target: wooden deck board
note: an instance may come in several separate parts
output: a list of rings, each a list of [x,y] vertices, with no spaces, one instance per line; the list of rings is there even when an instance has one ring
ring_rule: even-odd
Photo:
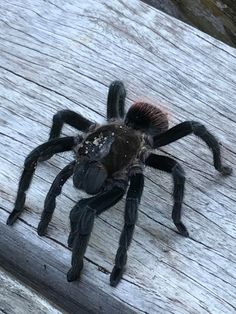
[[[19,179],[25,157],[35,147],[47,139],[52,117],[56,111],[66,108],[79,112],[88,118],[103,124],[105,120],[108,85],[115,79],[123,80],[127,88],[127,109],[136,99],[145,99],[168,110],[171,126],[185,120],[197,120],[205,124],[220,140],[225,163],[235,168],[236,80],[236,53],[234,49],[136,0],[126,3],[122,1],[74,1],[24,1],[10,0],[0,5],[1,18],[0,23],[0,111],[0,159],[1,195],[0,222],[0,264],[69,312],[117,313],[231,313],[235,310],[236,290],[235,265],[236,258],[235,205],[235,174],[224,179],[213,169],[211,153],[198,138],[190,136],[162,149],[162,153],[175,157],[184,167],[187,179],[183,215],[183,219],[190,232],[190,239],[178,235],[171,220],[172,184],[170,175],[147,169],[145,173],[146,181],[133,241],[128,256],[127,270],[121,283],[115,288],[109,287],[109,274],[112,269],[123,219],[124,200],[97,218],[87,252],[83,274],[80,282],[66,283],[66,273],[70,265],[70,252],[66,246],[69,229],[68,215],[71,208],[84,194],[73,189],[71,181],[64,187],[46,237],[38,237],[36,231],[45,196],[55,175],[74,157],[66,152],[38,166],[33,183],[27,196],[26,208],[19,221],[12,227],[6,226],[5,221],[13,206]],[[75,134],[74,130],[65,127],[63,134]]]
[[[0,267],[0,280],[1,284],[0,287],[0,314],[23,314],[27,313],[28,314],[39,313],[46,314],[50,313],[55,314],[60,314],[65,313],[55,308],[55,304],[51,305],[48,301],[40,296],[34,291],[17,280],[4,270]]]

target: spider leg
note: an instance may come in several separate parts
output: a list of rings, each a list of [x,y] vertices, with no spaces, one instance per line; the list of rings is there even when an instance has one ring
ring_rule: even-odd
[[[173,221],[177,228],[180,234],[187,237],[189,236],[187,229],[181,220],[181,212],[183,199],[184,195],[185,175],[184,171],[178,162],[171,158],[166,156],[162,156],[154,154],[150,154],[148,158],[145,160],[145,164],[150,167],[164,171],[172,174],[174,183],[173,196],[174,200],[174,204],[172,212],[172,217]]]
[[[53,117],[52,124],[48,141],[49,141],[60,136],[62,128],[65,123],[81,131],[87,131],[91,125],[95,124],[81,115],[73,111],[69,110],[65,109],[67,110],[62,110],[57,112]],[[41,156],[39,160],[40,161],[44,161],[50,159],[52,156],[52,154],[43,156]]]
[[[85,131],[89,129],[89,128],[93,123],[81,115],[73,111],[69,110],[65,109],[67,110],[62,110],[57,112],[53,117],[53,121],[50,133],[49,140],[59,137],[63,126],[65,123],[81,131]]]
[[[47,230],[48,225],[51,220],[54,210],[56,206],[56,198],[61,192],[63,186],[68,179],[72,176],[74,169],[74,168],[76,161],[73,161],[68,165],[61,170],[54,180],[46,197],[44,205],[44,209],[42,213],[40,221],[38,225],[37,232],[40,236],[45,235]]]
[[[212,150],[213,156],[214,165],[215,169],[222,173],[224,175],[228,175],[232,173],[232,168],[227,166],[222,166],[221,157],[220,146],[218,142],[214,136],[207,130],[205,126],[198,122],[192,121],[186,121],[173,127],[167,131],[159,135],[153,137],[154,149],[171,143],[179,139],[192,133],[201,138],[208,146]]]
[[[9,216],[7,222],[8,225],[12,225],[16,220],[23,210],[26,196],[26,192],[28,189],[32,180],[33,175],[38,162],[39,158],[49,154],[55,154],[57,153],[71,150],[75,144],[75,137],[66,137],[64,138],[54,139],[41,145],[37,147],[29,154],[25,160],[24,167],[19,183],[17,195],[14,208],[12,212]]]
[[[115,204],[122,198],[126,190],[127,182],[123,182],[116,185],[115,181],[113,187],[109,190],[101,193],[93,197],[79,201],[72,210],[70,214],[71,232],[68,240],[68,244],[71,248],[72,245],[72,259],[71,263],[72,267],[67,274],[67,279],[69,282],[77,279],[80,275],[80,273],[83,267],[83,259],[88,243],[93,226],[95,217]]]
[[[113,82],[112,82],[109,88],[108,96],[107,101],[107,120],[109,120],[113,118],[123,118],[124,116],[124,109],[125,103],[126,91],[124,85],[121,81],[115,81]]]
[[[138,212],[138,207],[141,197],[143,189],[144,183],[144,178],[143,173],[135,173],[130,178],[130,185],[127,194],[125,209],[124,222],[125,222],[119,241],[119,247],[117,251],[115,261],[115,265],[110,276],[110,286],[116,286],[119,282],[121,278],[124,271],[124,267],[127,261],[127,251],[132,239]]]

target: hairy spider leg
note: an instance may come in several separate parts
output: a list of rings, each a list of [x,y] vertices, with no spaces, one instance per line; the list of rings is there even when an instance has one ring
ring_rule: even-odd
[[[118,186],[114,180],[113,187],[109,190],[101,193],[93,197],[87,199],[83,199],[78,202],[74,208],[70,211],[71,232],[68,241],[68,246],[71,247],[72,245],[72,259],[71,263],[72,267],[67,274],[67,279],[69,282],[77,279],[80,275],[80,273],[83,267],[83,259],[88,243],[93,226],[95,217],[114,205],[122,198],[126,190],[127,182],[123,181],[124,182],[118,181]]]
[[[179,139],[192,133],[197,136],[201,138],[213,152],[213,160],[215,169],[222,173],[224,175],[228,175],[232,173],[232,168],[227,166],[222,166],[221,157],[220,146],[218,142],[214,136],[207,130],[205,126],[198,122],[194,121],[186,121],[175,126],[163,133],[159,135],[153,137],[153,143],[154,149],[171,143]]]
[[[48,141],[52,140],[52,139],[60,137],[61,132],[62,128],[65,123],[79,130],[80,131],[87,131],[91,125],[95,124],[81,115],[73,111],[69,110],[65,109],[67,110],[62,110],[57,112],[53,117],[52,122],[52,124]],[[50,159],[52,156],[52,154],[48,155],[45,155],[40,157],[39,161],[44,161]]]
[[[14,208],[12,212],[9,216],[7,222],[8,225],[12,225],[16,220],[23,210],[26,196],[26,192],[28,189],[32,180],[33,175],[38,162],[39,158],[49,154],[55,154],[57,153],[71,150],[75,144],[75,137],[66,137],[62,138],[54,139],[41,145],[37,147],[29,154],[25,160],[24,167],[19,183],[17,195]]]
[[[124,224],[125,222],[119,241],[119,247],[117,251],[115,261],[115,265],[110,276],[110,285],[115,287],[119,282],[121,278],[124,271],[124,267],[127,261],[127,251],[129,247],[132,240],[133,234],[138,213],[138,208],[142,193],[144,184],[144,177],[143,173],[135,173],[130,178],[130,185],[127,194],[125,207]]]
[[[44,205],[44,209],[42,213],[40,221],[38,225],[37,232],[39,236],[45,235],[47,231],[47,228],[51,220],[54,210],[56,206],[56,197],[60,195],[61,193],[62,188],[66,181],[72,176],[76,162],[75,160],[61,170],[54,180],[47,195],[45,199]]]
[[[173,193],[174,204],[172,212],[172,218],[175,225],[181,235],[188,237],[189,235],[187,229],[181,220],[181,212],[183,199],[184,195],[185,175],[184,171],[178,162],[171,158],[166,156],[162,156],[154,154],[150,154],[146,160],[145,159],[145,164],[150,167],[163,171],[165,171],[172,174],[174,184]]]
[[[107,101],[107,120],[113,119],[116,118],[123,118],[124,116],[125,99],[126,95],[126,91],[124,85],[121,81],[115,81],[113,82],[112,82],[109,88],[108,96]]]
[[[63,126],[65,123],[79,130],[80,131],[87,131],[92,124],[95,124],[81,115],[73,111],[69,110],[64,110],[59,111],[53,116],[53,120],[49,138],[49,140],[59,137]]]

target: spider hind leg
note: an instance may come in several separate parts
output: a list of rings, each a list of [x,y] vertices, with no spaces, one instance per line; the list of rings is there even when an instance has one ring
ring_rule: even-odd
[[[59,137],[63,126],[65,124],[67,124],[77,129],[77,130],[84,131],[88,130],[89,128],[93,123],[81,115],[73,111],[65,109],[65,110],[58,111],[53,117],[52,125],[50,133],[49,140]]]
[[[188,135],[192,134],[192,133],[202,139],[207,145],[213,154],[213,162],[215,169],[219,171],[222,175],[229,175],[233,172],[231,167],[222,165],[220,145],[214,135],[210,133],[204,125],[198,122],[194,121],[185,121],[175,126],[163,133],[159,135],[153,137],[153,148],[158,148],[169,144],[179,139]]]
[[[108,96],[107,101],[107,120],[121,118],[125,117],[124,116],[124,111],[125,103],[126,91],[124,85],[121,81],[116,81],[112,82],[109,88]]]
[[[68,125],[73,127],[80,131],[86,132],[94,123],[87,119],[81,115],[73,111],[65,109],[65,110],[58,111],[53,117],[52,122],[52,124],[48,141],[60,137],[62,129],[64,124],[68,124]],[[53,154],[49,154],[47,155],[41,156],[38,161],[45,161],[51,158]]]

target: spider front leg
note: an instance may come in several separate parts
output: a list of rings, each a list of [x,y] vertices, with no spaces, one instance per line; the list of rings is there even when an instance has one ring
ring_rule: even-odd
[[[56,198],[61,192],[63,186],[68,179],[72,176],[76,162],[75,160],[61,170],[54,180],[46,197],[44,205],[44,209],[41,216],[41,219],[38,226],[37,231],[39,236],[45,235],[47,230],[48,225],[51,220],[56,204]]]
[[[154,149],[171,143],[179,139],[192,133],[201,138],[208,146],[212,150],[213,156],[213,160],[215,169],[222,173],[224,175],[230,175],[232,172],[232,168],[227,166],[223,166],[221,161],[221,157],[220,146],[218,142],[214,136],[207,130],[205,126],[198,122],[194,121],[187,121],[177,125],[173,127],[167,131],[159,135],[153,136]]]
[[[93,226],[95,217],[115,204],[121,199],[125,192],[127,184],[127,182],[123,182],[116,185],[115,181],[113,187],[109,190],[101,193],[93,197],[79,201],[76,205],[72,210],[70,214],[71,230],[68,241],[68,246],[71,247],[72,245],[72,259],[71,264],[72,266],[67,275],[67,279],[69,282],[77,279],[80,275],[80,273],[83,267],[83,259],[88,243]]]
[[[41,145],[34,149],[28,156],[25,161],[24,165],[24,169],[19,182],[18,190],[14,208],[12,212],[9,216],[7,222],[8,225],[12,225],[16,220],[23,210],[26,196],[26,192],[28,189],[32,180],[33,175],[38,161],[40,157],[43,157],[49,154],[55,154],[57,153],[71,150],[75,144],[75,137],[66,137],[52,140]]]
[[[188,237],[189,235],[187,229],[181,220],[181,213],[182,205],[184,194],[185,176],[184,171],[178,162],[173,159],[166,156],[163,156],[152,154],[151,153],[145,161],[145,164],[150,167],[170,173],[172,173],[174,183],[173,196],[174,200],[174,204],[172,212],[172,218],[175,225],[181,235]]]
[[[115,261],[115,265],[110,276],[110,286],[116,286],[119,282],[122,276],[124,269],[124,267],[127,261],[127,251],[132,239],[138,212],[138,207],[141,197],[143,189],[144,183],[144,177],[142,173],[136,173],[131,176],[130,181],[130,186],[128,190],[127,195],[125,209],[125,214],[124,218],[125,222],[120,238],[119,243],[119,247],[117,251]]]
[[[109,88],[107,103],[107,120],[121,118],[125,117],[124,116],[124,111],[125,103],[126,91],[124,85],[121,81],[115,81],[113,82],[112,82]]]

